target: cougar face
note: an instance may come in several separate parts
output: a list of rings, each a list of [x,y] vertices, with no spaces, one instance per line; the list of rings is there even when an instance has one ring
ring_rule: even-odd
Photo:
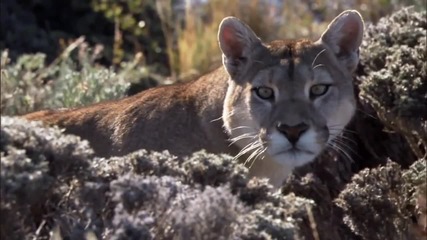
[[[247,161],[263,161],[263,158],[268,158],[280,164],[291,168],[302,165],[314,159],[339,135],[352,118],[356,108],[351,75],[358,62],[358,50],[363,34],[363,22],[357,11],[346,11],[334,19],[318,41],[312,42],[306,40],[290,41],[275,41],[265,44],[245,24],[234,18],[224,18],[219,31],[219,42],[223,55],[223,64],[230,76],[229,85],[224,106],[223,119],[225,128],[231,137],[231,141],[239,146],[241,150],[238,156],[247,155]]]

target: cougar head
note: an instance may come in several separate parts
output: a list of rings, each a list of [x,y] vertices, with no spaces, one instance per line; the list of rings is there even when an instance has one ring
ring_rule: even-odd
[[[302,165],[315,159],[343,130],[353,117],[356,107],[355,98],[353,90],[352,75],[359,60],[359,49],[362,39],[364,27],[362,18],[356,10],[345,11],[335,18],[317,41],[299,40],[292,41],[278,40],[267,43],[262,42],[250,28],[236,17],[226,17],[220,24],[218,35],[219,46],[223,54],[223,64],[229,76],[228,88],[224,104],[223,117],[224,126],[230,137],[231,141],[239,146],[241,150],[237,157],[244,155],[248,156],[248,160],[258,159],[266,156],[283,165],[294,167]]]

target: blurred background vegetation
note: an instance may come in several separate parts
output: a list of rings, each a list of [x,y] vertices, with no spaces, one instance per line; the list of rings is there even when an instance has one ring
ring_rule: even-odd
[[[380,18],[406,6],[410,6],[422,10],[426,9],[426,0],[301,0],[297,1],[275,0],[242,0],[238,1],[214,0],[73,0],[66,1],[47,0],[1,0],[0,12],[1,90],[1,115],[15,115],[45,108],[72,107],[79,106],[107,99],[113,99],[133,94],[153,86],[191,79],[203,74],[219,66],[221,57],[216,40],[217,27],[223,17],[231,15],[239,17],[251,26],[258,35],[265,40],[302,37],[317,38],[333,18],[343,10],[351,8],[359,10],[368,23],[375,23]]]

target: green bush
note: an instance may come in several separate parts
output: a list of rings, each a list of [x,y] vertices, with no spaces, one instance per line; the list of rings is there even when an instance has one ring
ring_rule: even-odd
[[[1,83],[1,113],[4,115],[17,115],[37,110],[48,108],[75,107],[105,100],[116,99],[124,96],[131,82],[135,82],[145,78],[150,75],[150,69],[143,64],[143,55],[137,54],[132,62],[123,62],[116,70],[100,65],[95,62],[101,50],[96,48],[92,49],[81,38],[72,44],[56,59],[50,64],[46,65],[46,55],[42,53],[27,55],[21,55],[16,62],[11,62],[8,55],[8,51],[3,51],[1,57],[2,80]]]

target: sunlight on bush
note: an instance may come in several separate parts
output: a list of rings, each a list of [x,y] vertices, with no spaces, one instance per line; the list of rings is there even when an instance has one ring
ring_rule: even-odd
[[[93,49],[89,48],[82,38],[76,41],[67,48],[55,61],[48,65],[45,62],[45,54],[40,53],[36,54],[20,56],[15,63],[11,63],[7,50],[2,51],[1,60],[2,77],[1,80],[1,115],[16,115],[47,108],[71,107],[75,107],[105,100],[116,99],[122,97],[132,81],[140,79],[148,75],[149,71],[143,64],[143,58],[142,54],[136,54],[132,62],[123,62],[117,70],[109,68],[96,64],[96,59],[101,50]]]

